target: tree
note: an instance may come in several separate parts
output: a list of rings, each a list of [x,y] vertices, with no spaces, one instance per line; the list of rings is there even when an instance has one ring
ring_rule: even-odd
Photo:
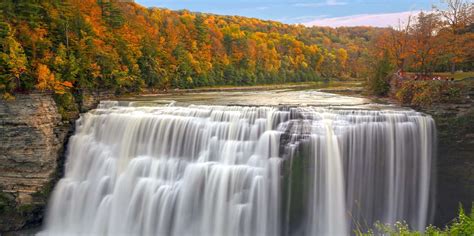
[[[345,73],[346,67],[346,63],[348,58],[348,54],[346,50],[344,48],[340,48],[336,50],[336,57],[338,64],[339,75],[341,76]]]
[[[358,58],[366,57],[372,33],[383,29],[362,28],[350,29],[309,28],[235,16],[224,16],[154,8],[148,9],[133,3],[124,4],[114,0],[23,0],[0,0],[0,35],[7,50],[3,50],[1,93],[17,90],[30,91],[36,87],[43,90],[62,90],[61,83],[70,82],[80,90],[99,89],[137,91],[144,87],[159,88],[177,87],[184,88],[209,85],[279,83],[317,80],[320,76],[329,78],[350,75],[358,76],[365,61]],[[352,48],[348,45],[358,45]],[[7,28],[16,30],[11,32]]]
[[[98,3],[101,9],[101,12],[103,20],[113,28],[118,28],[122,26],[124,22],[124,19],[122,14],[120,10],[115,6],[114,5],[111,0],[98,0]]]
[[[468,54],[464,53],[470,49],[465,40],[466,28],[474,24],[474,5],[468,0],[443,0],[447,8],[445,10],[435,6],[435,10],[441,15],[444,22],[448,26],[449,30],[441,32],[441,34],[447,47],[446,53],[451,64],[451,73],[456,72],[456,64],[461,63]]]
[[[377,60],[369,77],[368,82],[369,91],[373,94],[379,96],[386,96],[390,89],[390,81],[391,75],[393,71],[393,67],[390,61],[389,55],[388,51],[385,51],[381,60]]]
[[[409,51],[412,43],[410,34],[412,25],[412,16],[410,15],[406,22],[399,21],[397,28],[392,28],[386,35],[382,35],[381,39],[382,38],[379,50],[384,53],[386,49],[395,61],[398,70],[403,71],[405,70],[407,60],[409,56]]]
[[[439,18],[436,13],[426,13],[420,12],[417,18],[417,23],[411,27],[411,32],[413,39],[411,43],[410,50],[414,58],[415,62],[414,66],[416,69],[424,74],[429,74],[433,71],[435,64],[441,55],[439,48],[443,43],[436,39],[437,32],[439,32],[441,26]]]
[[[74,54],[67,52],[67,47],[62,44],[60,44],[57,50],[57,54],[53,61],[53,67],[56,74],[56,78],[61,81],[77,82],[77,77],[80,71],[79,65],[77,60]]]
[[[141,48],[141,56],[138,60],[138,64],[140,68],[141,73],[141,77],[145,79],[145,84],[149,87],[153,88],[160,84],[160,77],[163,77],[160,74],[161,70],[158,59],[159,57],[159,53],[155,45],[154,46],[149,38],[143,41]]]
[[[36,86],[37,89],[43,91],[53,91],[57,94],[64,94],[68,89],[72,87],[72,83],[68,81],[62,82],[58,81],[55,77],[55,76],[46,65],[42,64],[38,64],[36,74],[37,72],[37,80],[38,82]]]
[[[474,20],[472,16],[474,10],[474,6],[471,1],[467,0],[444,0],[444,2],[447,7],[445,10],[435,6],[435,10],[443,16],[443,20],[448,24],[453,34],[457,34],[461,32],[465,28],[472,24]]]
[[[13,36],[13,33],[9,24],[1,21],[0,26],[0,90],[4,95],[4,97],[10,97],[11,93],[16,89],[21,87],[22,83],[21,79],[27,70],[27,59],[22,47],[20,43],[17,42]]]

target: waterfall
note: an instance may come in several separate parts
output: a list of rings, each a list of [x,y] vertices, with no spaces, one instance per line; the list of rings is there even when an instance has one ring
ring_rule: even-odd
[[[404,220],[416,229],[423,229],[429,221],[431,205],[433,148],[435,130],[432,118],[413,111],[375,110],[344,110],[308,107],[282,108],[270,107],[194,106],[158,106],[138,107],[116,102],[104,102],[97,109],[82,115],[77,122],[75,135],[71,137],[68,148],[65,175],[56,186],[49,203],[44,229],[40,235],[272,235],[349,235],[354,228],[367,229],[377,220],[388,223]]]

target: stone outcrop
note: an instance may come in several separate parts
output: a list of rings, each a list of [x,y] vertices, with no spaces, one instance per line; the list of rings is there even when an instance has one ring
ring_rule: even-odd
[[[81,112],[85,112],[89,110],[94,109],[99,104],[101,100],[106,100],[110,99],[114,97],[114,93],[110,91],[83,91],[81,94],[82,101],[80,103]]]
[[[472,99],[468,102],[463,104],[442,104],[427,110],[425,112],[433,116],[436,122],[438,134],[437,171],[436,198],[436,208],[435,225],[444,226],[457,216],[460,203],[468,213],[474,201],[474,109]]]
[[[68,122],[63,122],[51,94],[34,94],[24,95],[18,94],[13,101],[0,100],[0,232],[20,229],[27,225],[36,225],[42,220],[46,203],[51,189],[61,172],[65,144],[72,129],[72,124]]]

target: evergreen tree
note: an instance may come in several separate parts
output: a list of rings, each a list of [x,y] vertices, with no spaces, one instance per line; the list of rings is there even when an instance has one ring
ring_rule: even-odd
[[[103,16],[104,21],[108,24],[113,28],[117,28],[121,27],[124,23],[124,19],[121,11],[113,4],[111,0],[98,0],[99,5],[101,8],[102,18]]]
[[[152,44],[150,40],[148,39],[143,41],[141,48],[141,56],[138,60],[138,64],[140,68],[141,73],[141,77],[144,79],[145,83],[148,87],[157,87],[160,83],[160,66],[158,61],[159,53],[156,46]]]
[[[390,89],[390,82],[391,74],[393,71],[393,65],[392,65],[387,51],[385,51],[382,59],[376,62],[374,68],[368,81],[369,90],[370,90],[372,94],[379,96],[383,96],[387,95]]]

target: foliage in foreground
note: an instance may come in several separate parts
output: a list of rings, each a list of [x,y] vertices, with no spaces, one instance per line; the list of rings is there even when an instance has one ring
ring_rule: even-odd
[[[440,229],[436,227],[431,225],[426,228],[424,232],[413,231],[409,229],[409,226],[404,222],[398,222],[394,225],[383,224],[379,222],[375,224],[375,230],[370,230],[367,232],[363,232],[360,230],[356,230],[354,233],[358,236],[384,235],[415,236],[421,235],[438,236],[470,236],[474,235],[474,203],[469,214],[467,214],[464,210],[462,206],[460,206],[458,217],[455,219],[443,229]]]

